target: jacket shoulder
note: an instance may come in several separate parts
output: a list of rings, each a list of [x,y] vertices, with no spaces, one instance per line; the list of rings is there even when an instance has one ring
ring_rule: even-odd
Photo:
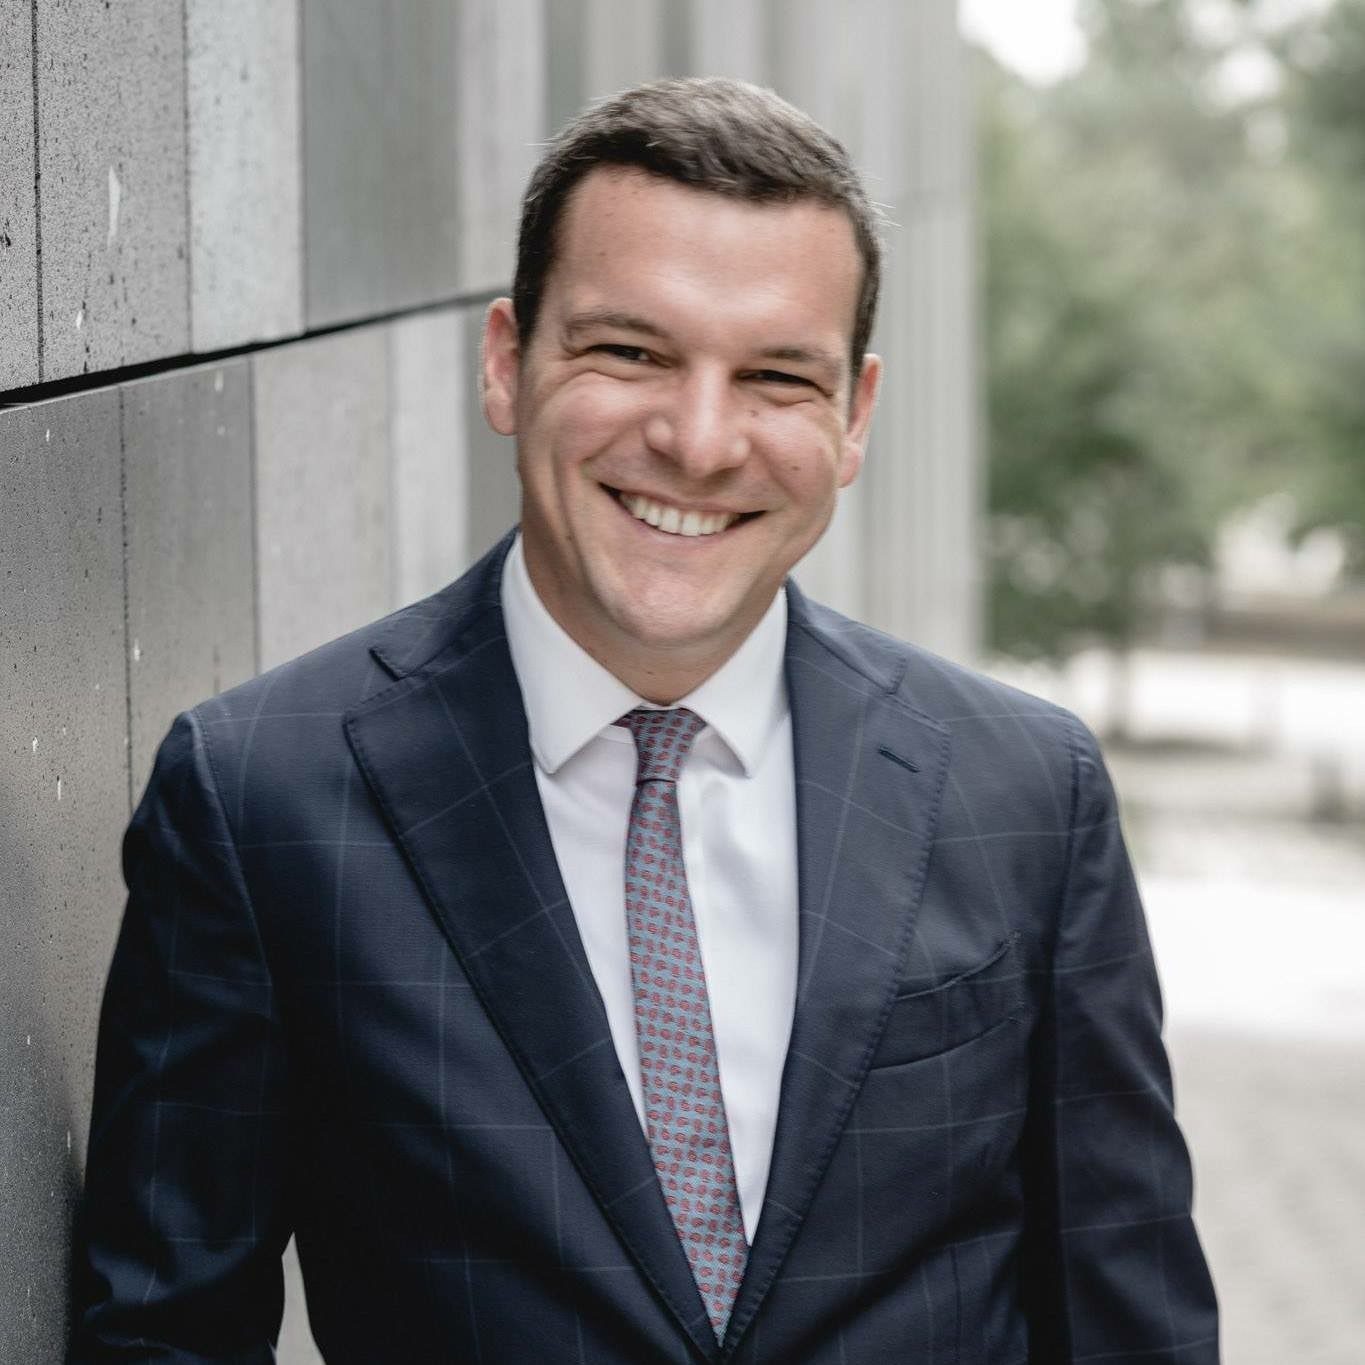
[[[1070,806],[1079,763],[1087,761],[1102,766],[1096,741],[1087,726],[1069,709],[1006,683],[979,670],[948,659],[802,598],[792,602],[792,626],[858,673],[876,690],[889,695],[919,722],[933,726],[948,736],[952,777],[964,791],[992,792],[992,799],[1040,806],[1052,813]]]
[[[793,624],[881,689],[893,693],[926,718],[950,729],[964,723],[1000,717],[1028,721],[1089,733],[1084,723],[1069,709],[1004,682],[980,670],[949,659],[804,598],[792,610]]]
[[[433,594],[271,668],[193,708],[201,723],[216,724],[289,711],[300,713],[349,710],[447,648],[491,613],[498,613],[501,565],[512,538],[508,535],[464,575]]]

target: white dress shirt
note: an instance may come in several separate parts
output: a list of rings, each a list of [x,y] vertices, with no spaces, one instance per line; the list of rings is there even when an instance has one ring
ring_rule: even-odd
[[[798,945],[797,851],[791,722],[783,670],[787,614],[785,593],[779,592],[761,621],[723,667],[680,702],[706,721],[679,775],[678,790],[685,866],[705,974],[746,1238],[752,1243],[769,1171],[781,1080],[794,1012]],[[624,853],[637,766],[634,738],[614,721],[645,702],[584,651],[552,618],[531,584],[519,535],[507,558],[500,593],[510,650],[524,701],[536,778],[557,860],[642,1128],[644,1116],[624,901]]]

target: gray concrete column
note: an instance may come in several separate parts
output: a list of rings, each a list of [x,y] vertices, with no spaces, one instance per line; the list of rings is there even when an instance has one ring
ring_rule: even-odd
[[[260,666],[266,669],[385,614],[391,604],[388,339],[385,328],[376,325],[266,351],[253,357],[253,399],[256,551]]]
[[[270,0],[185,0],[186,64],[191,276],[191,346],[201,352],[297,334],[302,328],[302,262],[299,26],[297,6]]]
[[[36,66],[37,143],[41,175],[38,208],[41,235],[42,379],[57,379],[181,353],[188,349],[188,264],[183,21],[179,4],[106,4],[99,0],[67,0],[37,5]]]
[[[119,917],[118,845],[129,814],[119,395],[110,389],[0,413],[0,661],[0,938],[5,954],[0,1003],[0,1207],[4,1212],[4,1257],[0,1280],[0,1360],[53,1365],[65,1355],[70,1224],[85,1157],[99,997]]]
[[[34,20],[32,8],[11,3],[0,9],[0,391],[38,382],[38,345],[37,258],[35,197],[35,143],[32,33]]]
[[[457,576],[467,564],[468,480],[465,433],[466,378],[467,358],[461,310],[446,309],[401,320],[389,327],[391,572],[394,606],[403,605],[429,594]]]
[[[864,156],[874,195],[884,195],[893,225],[888,233],[888,266],[876,343],[885,351],[888,366],[873,452],[865,478],[867,619],[885,629],[957,658],[971,658],[978,648],[981,610],[978,559],[980,480],[977,422],[976,302],[970,85],[953,0],[919,0],[913,5],[875,0],[885,38],[868,51],[867,94],[870,115],[865,121]]]
[[[446,0],[409,0],[381,5],[369,0],[300,0],[304,175],[305,320],[309,329],[375,316],[452,297],[459,287],[458,50],[456,11]]]
[[[240,361],[176,371],[128,384],[122,388],[128,699],[131,797],[136,802],[149,778],[156,750],[177,713],[252,676],[256,670],[256,644],[249,362]]]
[[[690,0],[688,70],[691,75],[725,76],[765,85],[769,83],[770,58],[767,17],[761,0]]]
[[[544,73],[547,57],[543,0],[460,0],[458,15],[458,117],[455,146],[460,176],[459,280],[462,292],[505,288],[512,278],[521,195],[548,131]]]
[[[556,130],[588,104],[636,84],[669,74],[673,61],[679,60],[676,15],[671,20],[664,0],[545,0],[548,29],[547,64],[548,106],[551,130]]]

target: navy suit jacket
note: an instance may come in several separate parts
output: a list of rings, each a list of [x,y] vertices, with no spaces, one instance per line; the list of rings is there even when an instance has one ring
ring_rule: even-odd
[[[314,1334],[328,1363],[561,1362],[929,1363],[1083,1362],[1198,1365],[1218,1360],[1214,1297],[1190,1217],[1190,1170],[1173,1114],[1153,961],[1105,770],[1090,734],[1069,714],[812,605],[790,584],[786,671],[794,728],[799,855],[799,985],[769,1183],[746,1275],[722,1346],[716,1342],[661,1194],[552,851],[498,601],[506,542],[440,594],[193,709],[171,730],[124,844],[129,901],[105,997],[78,1272],[76,1361],[269,1362],[281,1312],[280,1250],[296,1232]]]

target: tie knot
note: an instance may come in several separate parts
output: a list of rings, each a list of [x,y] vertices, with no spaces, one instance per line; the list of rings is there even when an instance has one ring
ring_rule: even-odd
[[[637,749],[637,784],[648,779],[676,782],[682,764],[696,736],[706,724],[702,718],[687,708],[657,709],[636,708],[618,722],[632,731]]]

